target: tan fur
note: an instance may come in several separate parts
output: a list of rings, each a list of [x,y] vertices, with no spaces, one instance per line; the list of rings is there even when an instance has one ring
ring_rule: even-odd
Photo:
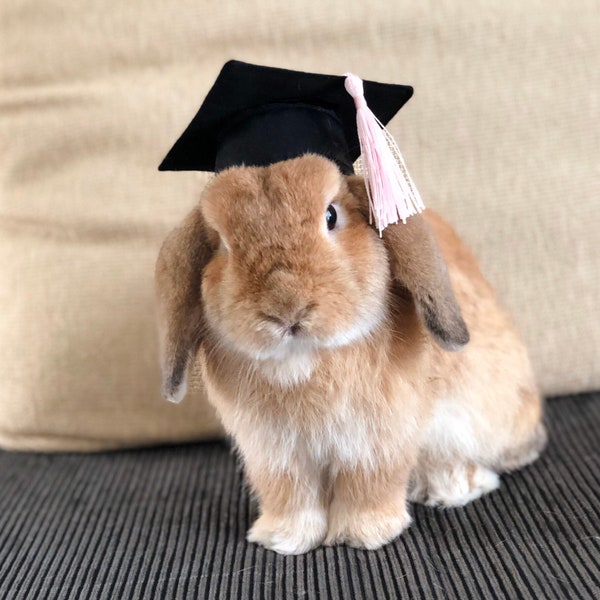
[[[541,405],[525,348],[466,246],[433,210],[385,230],[382,240],[369,224],[365,185],[356,177],[343,178],[335,166],[324,158],[309,155],[263,168],[234,168],[220,174],[205,192],[199,206],[163,246],[157,267],[157,290],[162,323],[165,394],[176,399],[181,396],[181,356],[198,355],[209,396],[242,454],[249,483],[259,499],[261,511],[247,538],[282,553],[302,553],[321,543],[346,543],[374,549],[396,537],[411,521],[406,509],[406,499],[449,506],[465,503],[498,486],[497,471],[515,468],[535,459],[545,443]],[[324,212],[332,202],[338,212],[338,228],[328,232]]]

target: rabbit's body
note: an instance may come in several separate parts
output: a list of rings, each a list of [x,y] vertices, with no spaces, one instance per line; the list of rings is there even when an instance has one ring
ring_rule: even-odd
[[[382,241],[367,222],[366,192],[359,178],[345,178],[325,159],[309,156],[260,169],[234,169],[221,175],[206,193],[203,202],[165,243],[156,269],[162,310],[165,395],[178,400],[185,392],[185,375],[189,357],[199,351],[207,392],[241,452],[250,484],[260,501],[261,513],[248,538],[283,553],[301,553],[325,541],[375,548],[393,539],[410,523],[406,500],[457,506],[497,487],[499,471],[515,468],[534,460],[546,441],[541,419],[542,408],[524,345],[478,269],[476,260],[448,225],[432,211],[386,230]],[[328,205],[337,207],[338,227],[330,233],[321,220]]]
[[[475,257],[447,223],[433,211],[427,210],[424,217],[432,229],[447,265],[453,288],[464,319],[470,332],[470,343],[458,353],[449,353],[432,343],[431,349],[435,356],[432,365],[430,392],[436,399],[423,431],[417,468],[414,473],[410,499],[449,506],[463,504],[498,486],[497,472],[516,469],[536,459],[547,440],[542,422],[542,406],[526,349],[509,316],[498,303],[491,287],[480,272]]]

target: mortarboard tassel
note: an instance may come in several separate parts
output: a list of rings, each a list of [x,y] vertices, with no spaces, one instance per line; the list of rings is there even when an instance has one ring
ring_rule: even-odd
[[[398,146],[389,132],[368,107],[364,95],[362,79],[351,73],[346,73],[345,88],[354,100],[357,112],[357,129],[361,152],[361,160],[370,206],[370,218],[374,220],[380,235],[385,227],[400,220],[405,223],[407,218],[422,211],[425,207],[419,194],[407,170]]]

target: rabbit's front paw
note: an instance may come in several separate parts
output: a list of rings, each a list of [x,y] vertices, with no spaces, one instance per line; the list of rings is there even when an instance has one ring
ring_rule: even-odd
[[[313,510],[307,510],[291,514],[285,517],[271,517],[268,513],[260,516],[249,531],[247,537],[248,541],[259,544],[281,554],[302,554],[320,545],[326,535],[327,527],[327,521],[325,511]]]
[[[331,521],[325,542],[326,545],[345,543],[354,547],[374,550],[390,542],[402,533],[411,523],[411,518],[404,507],[398,509],[397,514],[374,510],[358,512],[344,510],[340,508],[331,514]]]

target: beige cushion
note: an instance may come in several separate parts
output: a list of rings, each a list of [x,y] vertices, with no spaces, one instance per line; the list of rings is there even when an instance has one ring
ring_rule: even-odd
[[[600,388],[600,303],[600,212],[598,208],[598,62],[597,9],[594,1],[551,0],[542,7],[514,0],[495,6],[470,0],[428,4],[404,1],[271,3],[261,0],[205,5],[189,0],[172,3],[87,2],[14,0],[2,5],[1,40],[0,138],[2,146],[0,195],[0,444],[9,448],[84,450],[200,438],[219,434],[218,424],[200,389],[176,407],[160,399],[153,308],[153,265],[162,239],[195,203],[205,177],[189,173],[157,173],[156,166],[197,109],[223,63],[230,58],[320,72],[342,73],[350,69],[367,78],[414,84],[417,93],[391,125],[425,201],[446,215],[480,255],[483,267],[525,334],[545,394]]]

